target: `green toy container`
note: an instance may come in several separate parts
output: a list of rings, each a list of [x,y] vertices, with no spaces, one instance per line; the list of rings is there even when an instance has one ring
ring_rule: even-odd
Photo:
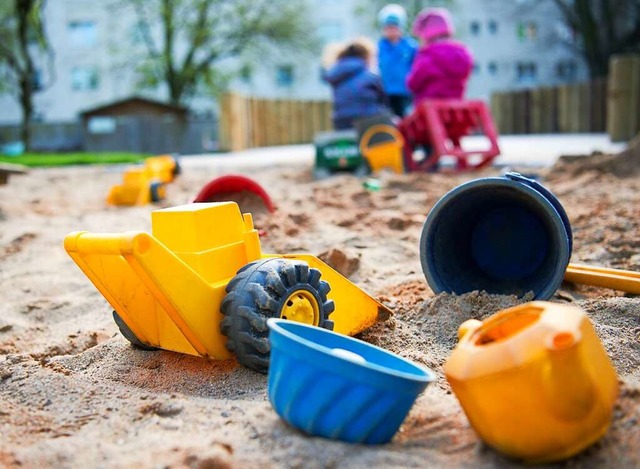
[[[339,131],[324,132],[315,136],[314,143],[316,152],[314,174],[314,179],[323,179],[338,171],[348,171],[352,172],[356,175],[365,175],[369,172],[365,161],[360,153],[359,146],[359,138],[356,130],[343,130]]]

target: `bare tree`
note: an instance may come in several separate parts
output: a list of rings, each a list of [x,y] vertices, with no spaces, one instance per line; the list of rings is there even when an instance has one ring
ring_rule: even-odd
[[[589,69],[590,76],[594,78],[607,75],[610,55],[627,52],[640,52],[640,0],[551,0],[559,8],[565,23],[575,36],[575,40],[570,43],[584,59]]]
[[[224,59],[241,56],[246,50],[261,48],[266,50],[272,47],[309,50],[314,44],[305,13],[305,0],[128,0],[134,6],[138,20],[138,26],[146,47],[145,57],[138,67],[143,87],[154,87],[163,83],[167,86],[171,103],[180,104],[196,94],[201,87],[212,88],[224,75],[219,65]]]
[[[0,85],[0,91],[10,92],[16,95],[22,109],[21,138],[26,148],[30,149],[31,139],[30,125],[33,114],[33,94],[40,90],[41,84],[37,81],[36,64],[37,58],[46,54],[51,57],[51,52],[43,25],[42,16],[45,0],[15,0],[0,2],[0,72],[3,79]]]

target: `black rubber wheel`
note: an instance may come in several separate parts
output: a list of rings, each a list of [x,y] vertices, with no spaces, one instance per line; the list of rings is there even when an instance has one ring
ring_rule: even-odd
[[[178,158],[174,156],[175,165],[173,169],[172,174],[174,178],[182,174],[182,168],[181,166]]]
[[[113,318],[121,333],[134,347],[144,350],[153,351],[158,349],[139,340],[132,330],[131,330],[117,313],[114,309],[113,314]]]
[[[150,196],[151,202],[161,202],[164,198],[163,192],[165,187],[165,183],[157,181],[150,182]]]
[[[264,373],[268,371],[270,347],[268,336],[267,318],[280,317],[293,320],[306,319],[300,321],[331,330],[334,322],[327,318],[335,309],[334,301],[326,299],[331,286],[320,278],[322,273],[317,269],[311,268],[303,261],[274,258],[253,262],[243,267],[226,287],[227,294],[221,304],[221,311],[224,317],[221,323],[221,331],[227,338],[227,348],[236,355],[239,362],[252,369]],[[296,311],[297,305],[303,305]]]

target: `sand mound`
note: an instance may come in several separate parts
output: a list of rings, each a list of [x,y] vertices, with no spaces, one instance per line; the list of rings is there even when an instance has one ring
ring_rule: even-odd
[[[569,156],[562,156],[554,166],[552,172],[566,173],[578,175],[592,171],[611,174],[621,178],[634,177],[640,174],[640,134],[629,143],[628,148],[617,154],[611,155],[604,154]]]

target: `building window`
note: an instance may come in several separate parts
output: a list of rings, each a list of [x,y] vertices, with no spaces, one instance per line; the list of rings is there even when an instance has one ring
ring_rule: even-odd
[[[278,86],[283,87],[288,87],[292,86],[294,79],[294,71],[292,65],[279,65],[276,70],[276,82]]]
[[[472,21],[470,24],[470,31],[472,35],[476,36],[480,34],[481,26],[479,22],[477,21]]]
[[[496,35],[498,31],[498,23],[494,20],[490,20],[488,23],[487,27],[490,34],[492,35]]]
[[[537,25],[533,22],[520,22],[517,26],[517,35],[520,42],[526,42],[535,41],[537,37]]]
[[[77,47],[89,48],[95,46],[97,43],[97,32],[96,23],[92,21],[73,21],[68,24],[69,41],[72,46]]]
[[[88,119],[88,129],[89,133],[94,134],[111,134],[115,132],[117,127],[116,120],[114,117],[108,116],[96,116]]]
[[[556,75],[559,79],[569,81],[575,81],[577,77],[577,65],[574,61],[569,60],[565,61],[561,61],[556,64]]]
[[[518,62],[516,65],[517,81],[522,84],[532,84],[536,82],[537,74],[537,65],[533,62]]]
[[[75,91],[84,91],[97,90],[99,83],[99,77],[97,68],[93,67],[74,67],[71,72],[72,89]]]
[[[496,62],[494,61],[492,61],[488,63],[487,69],[490,75],[496,75],[498,71],[498,67]]]

